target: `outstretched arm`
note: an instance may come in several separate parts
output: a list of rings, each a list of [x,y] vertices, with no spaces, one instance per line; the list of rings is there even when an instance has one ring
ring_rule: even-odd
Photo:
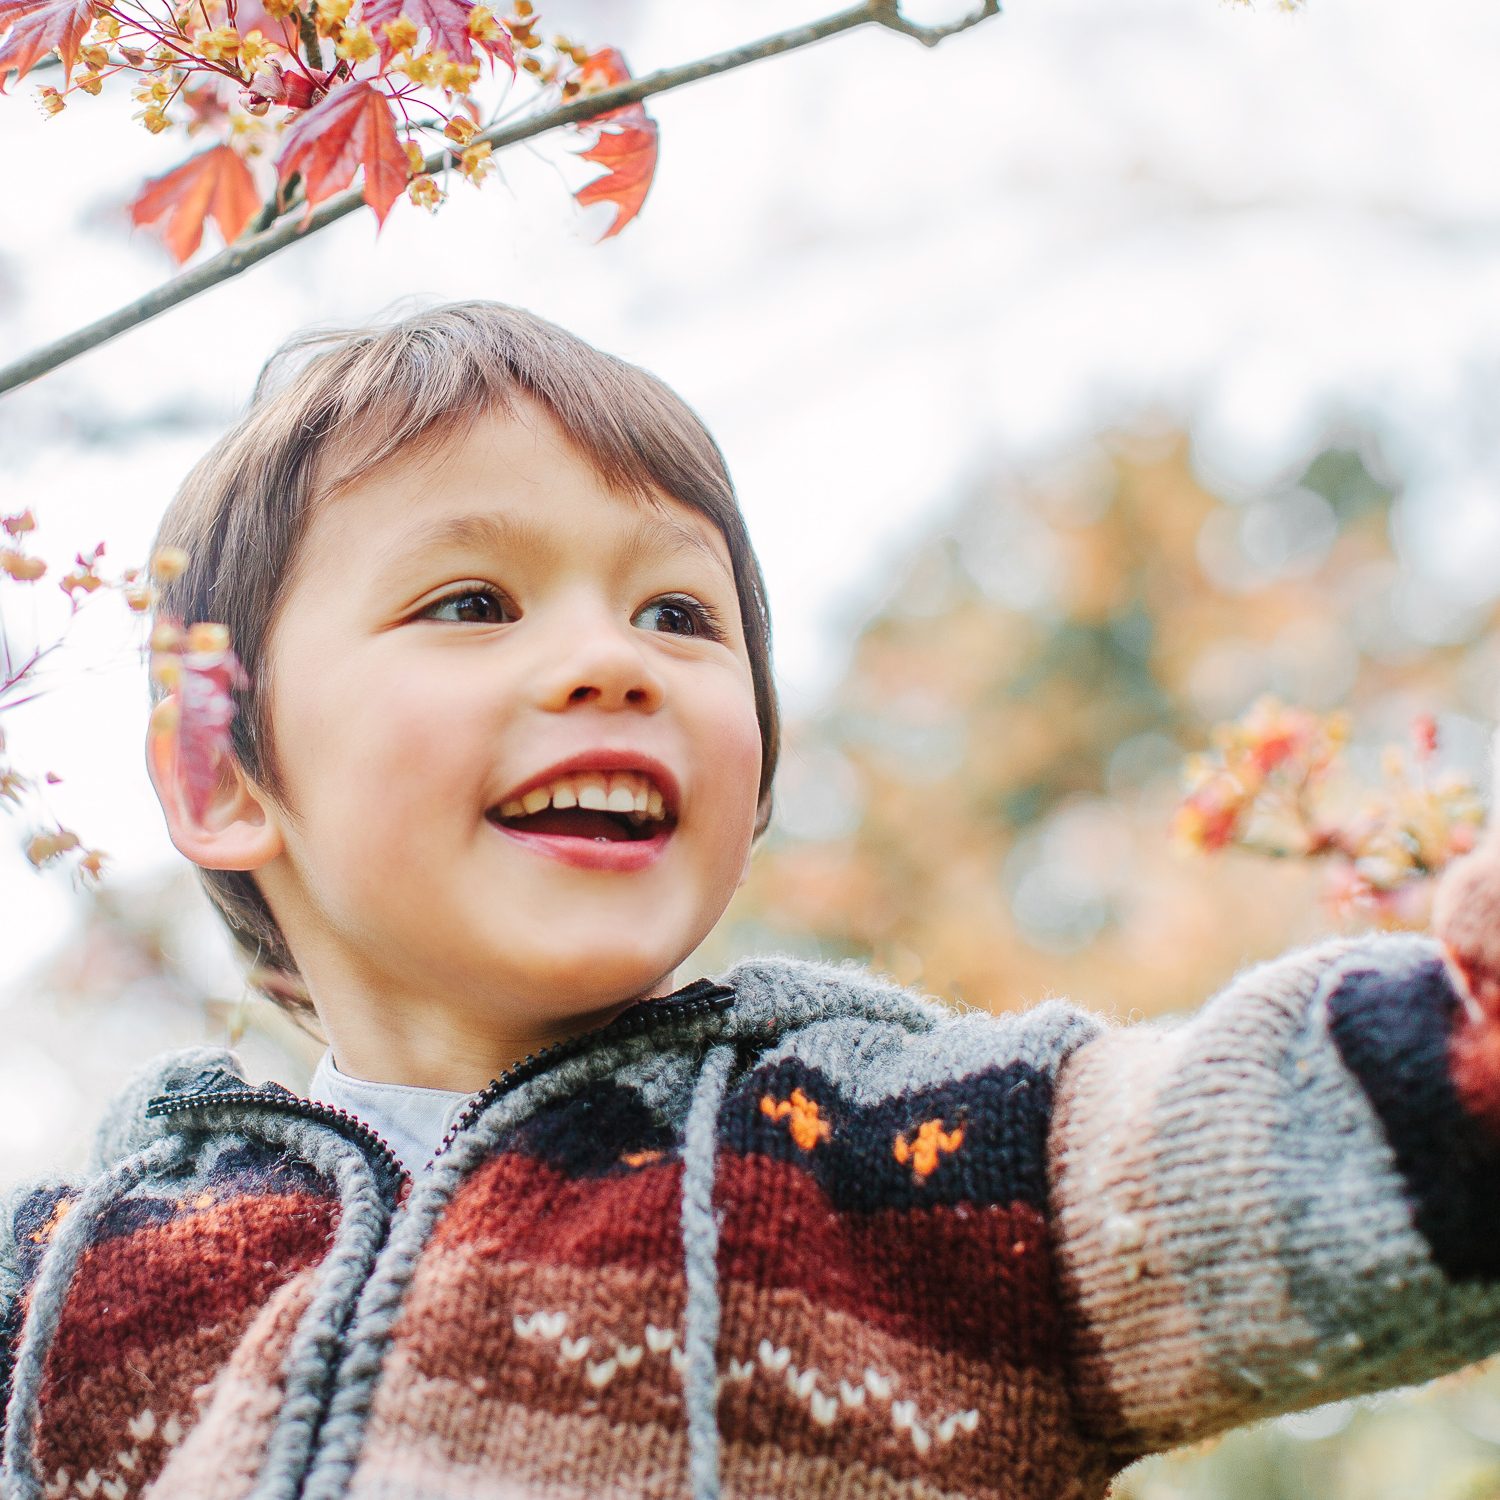
[[[1500,1349],[1500,1147],[1490,1125],[1500,1093],[1462,1059],[1487,1043],[1489,1021],[1463,992],[1462,969],[1439,942],[1405,935],[1329,943],[1250,970],[1192,1020],[1176,1028],[1116,1029],[1081,1049],[1063,1074],[1050,1142],[1053,1215],[1077,1417],[1124,1458],[1190,1441],[1240,1423],[1361,1392],[1428,1379]]]

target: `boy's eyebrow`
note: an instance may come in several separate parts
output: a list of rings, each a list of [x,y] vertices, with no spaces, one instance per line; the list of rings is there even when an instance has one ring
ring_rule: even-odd
[[[418,546],[439,548],[449,546],[504,553],[513,550],[545,550],[550,539],[545,528],[530,520],[484,514],[447,519],[419,542]],[[698,553],[724,570],[724,560],[705,536],[668,514],[643,514],[623,550],[630,564],[655,551]],[[401,547],[402,556],[410,556],[410,544]]]
[[[687,551],[697,552],[724,570],[724,560],[708,539],[698,530],[683,523],[669,514],[656,513],[642,516],[625,550],[627,558],[632,562],[649,553],[660,550],[672,553]]]
[[[489,515],[471,515],[447,520],[423,538],[421,544],[430,547],[454,546],[501,552],[534,548],[543,544],[545,537],[543,529],[528,521]]]

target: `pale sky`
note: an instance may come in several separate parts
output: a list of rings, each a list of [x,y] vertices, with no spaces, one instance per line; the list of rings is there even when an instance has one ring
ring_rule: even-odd
[[[567,195],[584,177],[554,141],[505,156],[505,182],[456,190],[435,219],[399,204],[379,238],[363,213],[0,403],[0,511],[36,508],[39,548],[61,573],[75,550],[104,538],[114,567],[144,560],[159,512],[188,467],[247,398],[256,369],[282,338],[308,323],[369,319],[407,299],[496,298],[527,307],[668,379],[704,416],[726,450],[770,582],[780,674],[792,712],[811,706],[838,675],[844,647],[891,561],[944,515],[982,465],[1040,465],[1100,427],[1158,410],[1194,423],[1204,466],[1217,480],[1249,488],[1293,460],[1334,421],[1374,423],[1408,486],[1402,541],[1455,592],[1481,596],[1500,584],[1494,395],[1500,356],[1500,14],[1489,0],[1312,0],[1300,14],[1211,0],[1012,0],[1006,14],[934,51],[871,29],[652,101],[663,132],[659,175],[640,220],[600,247]],[[128,236],[120,211],[143,175],[173,167],[191,148],[131,125],[129,98],[86,100],[44,121],[26,84],[0,99],[0,139],[12,182],[0,231],[0,329],[7,358],[113,309],[171,272],[147,235]],[[51,799],[58,816],[112,855],[118,878],[134,879],[173,862],[140,762],[146,699],[134,632],[113,601],[98,601],[77,621],[47,697],[4,723],[16,762],[63,776]],[[670,0],[573,4],[545,18],[595,45],[619,41],[639,73],[821,14],[808,4]],[[21,825],[0,815],[0,986],[63,941],[77,910],[63,879],[33,874],[19,853]],[[60,596],[49,580],[31,600],[5,587],[13,627],[54,629]]]

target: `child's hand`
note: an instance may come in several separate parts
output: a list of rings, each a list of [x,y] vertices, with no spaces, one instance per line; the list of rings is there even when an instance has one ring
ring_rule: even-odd
[[[1466,997],[1468,1014],[1455,1033],[1452,1054],[1453,1080],[1468,1112],[1486,1121],[1500,1136],[1500,821],[1492,817],[1475,852],[1453,863],[1440,881],[1433,908],[1433,930],[1444,946],[1460,992]]]

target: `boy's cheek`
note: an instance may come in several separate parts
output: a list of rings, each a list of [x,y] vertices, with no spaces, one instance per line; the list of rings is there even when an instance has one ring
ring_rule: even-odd
[[[336,752],[321,756],[312,775],[293,779],[288,789],[298,816],[308,876],[351,907],[393,901],[418,902],[454,877],[472,843],[490,832],[475,815],[477,789],[482,786],[486,768],[465,757],[451,728],[443,734],[438,720],[396,736],[361,735],[356,724],[341,728]]]
[[[378,673],[348,671],[288,705],[281,719],[291,727],[289,732],[277,726],[283,767],[294,774],[300,768],[325,798],[364,804],[371,812],[455,792],[454,775],[462,771],[466,760],[477,761],[472,774],[482,776],[488,768],[493,739],[474,720],[472,693],[468,703],[431,678],[407,675],[393,679]],[[286,754],[288,740],[296,744],[295,752]]]
[[[759,726],[752,699],[747,703],[739,697],[723,704],[720,711],[706,717],[699,729],[699,773],[705,777],[711,789],[716,812],[722,817],[732,809],[732,815],[750,822],[747,837],[752,836],[758,800],[762,750]]]

